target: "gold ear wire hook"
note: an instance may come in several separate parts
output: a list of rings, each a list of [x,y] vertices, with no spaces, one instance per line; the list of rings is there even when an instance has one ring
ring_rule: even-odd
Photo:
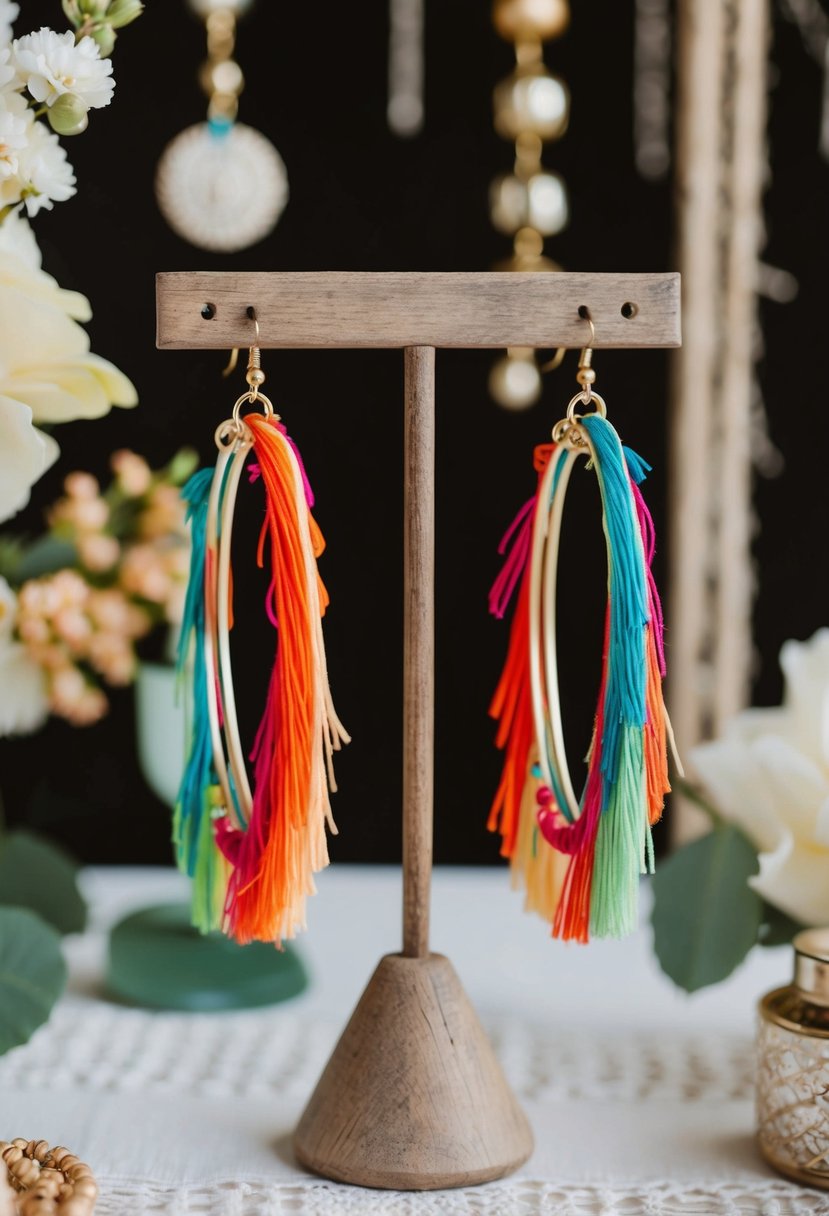
[[[588,308],[584,307],[580,312],[582,319],[586,320],[590,328],[590,343],[581,350],[576,377],[577,381],[582,387],[582,397],[585,404],[589,404],[592,398],[592,387],[596,379],[596,373],[592,365],[593,347],[596,337],[596,330]]]
[[[240,349],[237,347],[232,349],[228,363],[221,373],[224,379],[233,374],[238,364]],[[254,321],[255,327],[255,346],[258,347],[260,331],[259,325],[256,315],[255,309],[251,305],[247,310],[247,315]],[[248,365],[248,370],[252,370],[250,361]],[[256,366],[261,367],[261,361]]]
[[[266,378],[265,374],[261,367],[261,351],[259,346],[260,328],[254,307],[250,306],[247,310],[247,315],[254,322],[255,330],[255,342],[250,346],[246,377],[247,382],[250,387],[250,400],[255,401],[259,396],[259,390]]]

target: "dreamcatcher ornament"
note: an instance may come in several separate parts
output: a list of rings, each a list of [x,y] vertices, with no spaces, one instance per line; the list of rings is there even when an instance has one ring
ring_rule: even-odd
[[[499,547],[506,560],[488,598],[491,613],[502,619],[517,587],[518,593],[505,666],[489,711],[498,722],[496,743],[506,756],[487,826],[502,837],[501,853],[510,859],[513,885],[526,890],[526,907],[551,921],[555,937],[587,943],[590,935],[620,937],[637,928],[639,875],[653,870],[652,826],[660,819],[669,784],[667,751],[670,743],[678,771],[682,772],[661,690],[665,669],[662,608],[651,569],[655,546],[653,522],[639,487],[651,467],[623,443],[607,418],[605,400],[593,391],[595,376],[589,347],[582,352],[577,379],[583,388],[570,400],[565,417],[552,430],[552,443],[535,447],[538,493],[523,506]],[[608,562],[608,588],[601,681],[582,797],[574,793],[564,746],[558,683],[556,608],[558,552],[564,500],[573,469],[582,456],[596,477],[601,497]],[[576,407],[592,407],[594,412],[578,414]]]
[[[175,810],[173,833],[178,866],[193,879],[193,923],[203,932],[219,928],[242,944],[255,940],[281,942],[305,927],[305,900],[315,892],[314,875],[328,864],[326,830],[336,833],[328,794],[336,789],[332,754],[351,739],[336,715],[330,690],[321,621],[329,600],[316,565],[325,543],[311,512],[315,500],[299,451],[261,387],[265,378],[257,345],[251,348],[247,374],[249,388],[235,403],[231,417],[215,430],[219,453],[215,468],[199,470],[182,489],[192,536],[191,564],[178,657],[179,677],[192,681],[190,738],[186,765]],[[238,726],[229,640],[234,615],[231,563],[232,522],[240,485],[249,457],[248,474],[256,492],[264,492],[265,514],[256,555],[260,568],[270,563],[271,577],[264,607],[275,632],[276,648],[264,711],[250,754],[254,781],[249,780]]]

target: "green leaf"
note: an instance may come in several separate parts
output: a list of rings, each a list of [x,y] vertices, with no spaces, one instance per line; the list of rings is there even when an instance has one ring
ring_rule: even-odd
[[[768,903],[763,902],[762,921],[760,932],[760,945],[768,947],[790,944],[794,936],[806,927],[784,912]]]
[[[663,971],[679,986],[691,992],[723,980],[737,967],[757,941],[763,912],[763,901],[748,885],[748,879],[758,871],[757,853],[745,835],[732,825],[724,825],[677,851],[660,866],[653,881],[654,905],[652,917],[655,951]]]
[[[59,935],[36,915],[22,908],[0,908],[0,1055],[14,1047],[27,1042],[38,1027],[47,1021],[54,1005],[65,986],[67,971],[61,951]]]
[[[46,534],[34,542],[28,549],[15,568],[15,581],[20,584],[30,579],[41,577],[67,567],[74,567],[77,563],[77,552],[74,544],[69,541],[50,534]]]
[[[0,536],[0,576],[4,577],[11,585],[17,585],[19,581],[17,577],[17,570],[25,552],[25,545],[21,538],[9,536]]]
[[[77,865],[65,852],[53,844],[29,832],[23,830],[10,833],[0,841],[0,905],[26,908],[36,913],[62,934],[82,931],[86,923],[86,905],[77,887]]]

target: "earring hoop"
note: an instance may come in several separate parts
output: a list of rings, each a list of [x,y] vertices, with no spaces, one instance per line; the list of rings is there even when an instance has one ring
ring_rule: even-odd
[[[668,791],[667,752],[674,740],[662,697],[662,679],[665,673],[661,606],[650,568],[654,550],[653,525],[639,488],[650,466],[624,445],[608,419],[605,399],[594,391],[595,373],[586,347],[579,360],[579,390],[552,431],[553,443],[535,449],[538,488],[502,541],[501,553],[511,548],[490,596],[490,610],[501,618],[519,581],[521,589],[511,631],[507,660],[489,712],[500,721],[496,744],[505,750],[504,772],[490,812],[489,828],[502,834],[502,853],[510,857],[515,878],[527,888],[527,905],[552,919],[554,936],[584,941],[593,936],[620,936],[636,928],[639,874],[653,867],[652,825],[658,821]],[[584,788],[579,796],[575,791],[565,748],[560,695],[556,616],[560,534],[567,489],[580,456],[596,477],[601,497],[608,571],[602,675]],[[594,408],[589,414],[577,411],[587,403]]]
[[[239,941],[283,941],[305,926],[306,897],[314,891],[313,874],[328,863],[325,830],[336,832],[328,794],[334,792],[333,753],[350,740],[335,711],[329,686],[321,619],[328,602],[316,565],[325,544],[311,513],[313,498],[299,451],[261,388],[264,378],[256,345],[250,348],[247,391],[238,398],[229,417],[216,428],[216,468],[200,470],[183,489],[192,533],[191,567],[179,655],[181,673],[191,664],[194,710],[188,758],[176,808],[174,831],[179,865],[194,878],[194,921],[204,930],[219,926]],[[265,605],[276,635],[276,650],[264,712],[250,757],[254,775],[250,778],[240,735],[230,640],[233,618],[232,549],[235,511],[243,473],[250,456],[257,461],[250,474],[264,489],[266,511],[256,558],[261,568],[270,557],[271,577]],[[242,414],[245,403],[262,409]]]

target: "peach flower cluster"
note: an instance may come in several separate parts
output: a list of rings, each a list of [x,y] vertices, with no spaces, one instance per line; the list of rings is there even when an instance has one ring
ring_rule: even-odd
[[[175,626],[181,620],[189,562],[189,546],[178,485],[191,473],[195,456],[181,452],[167,469],[154,473],[142,456],[123,450],[112,456],[113,483],[104,491],[91,473],[71,472],[64,481],[64,493],[47,515],[53,540],[70,545],[77,556],[77,566],[52,571],[22,582],[16,593],[15,640],[43,673],[49,710],[78,726],[93,723],[105,714],[109,705],[103,686],[121,687],[133,681],[137,665],[136,643],[158,625]]]

